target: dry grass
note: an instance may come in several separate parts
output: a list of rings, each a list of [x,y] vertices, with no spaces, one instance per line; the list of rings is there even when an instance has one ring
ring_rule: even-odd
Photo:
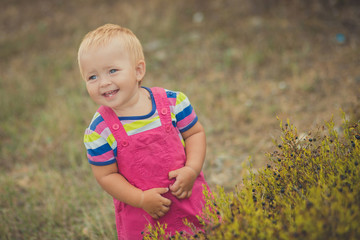
[[[242,165],[251,155],[255,166],[263,166],[265,152],[270,151],[272,139],[279,136],[277,116],[283,119],[289,118],[299,131],[304,132],[330,119],[333,114],[337,123],[340,107],[352,118],[360,119],[359,107],[360,71],[359,66],[359,4],[349,0],[327,1],[311,4],[307,1],[267,1],[263,0],[183,1],[170,2],[162,0],[140,1],[96,1],[92,0],[72,1],[3,1],[0,13],[0,142],[0,185],[0,239],[111,239],[115,235],[111,200],[95,183],[86,160],[82,142],[83,132],[96,108],[88,97],[77,68],[76,55],[78,45],[85,32],[110,21],[131,28],[143,42],[148,68],[144,86],[160,86],[185,92],[190,98],[207,132],[208,140],[208,153],[204,171],[211,186],[220,185],[228,189],[239,183],[244,170]],[[336,36],[340,32],[347,37],[344,44],[337,43]]]

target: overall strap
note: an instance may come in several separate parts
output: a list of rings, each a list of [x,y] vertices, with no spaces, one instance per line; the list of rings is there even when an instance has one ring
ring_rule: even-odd
[[[98,111],[103,118],[110,130],[118,144],[118,148],[120,146],[126,147],[129,143],[128,138],[128,136],[123,126],[118,117],[115,113],[110,107],[104,106],[100,106],[98,110]]]
[[[153,94],[155,100],[156,106],[161,122],[163,126],[168,125],[172,123],[171,114],[170,110],[169,103],[165,89],[157,87],[152,87],[151,90]]]

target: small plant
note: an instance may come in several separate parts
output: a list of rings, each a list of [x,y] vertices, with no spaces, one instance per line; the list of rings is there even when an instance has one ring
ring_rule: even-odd
[[[194,231],[191,236],[178,233],[174,236],[163,236],[163,239],[233,239],[360,239],[360,123],[350,123],[344,120],[342,133],[338,133],[334,128],[334,123],[331,121],[314,133],[310,132],[306,137],[300,138],[295,127],[288,120],[286,124],[279,123],[282,131],[281,143],[275,143],[276,149],[267,155],[269,162],[265,168],[259,170],[256,174],[249,168],[250,173],[243,181],[242,185],[237,187],[234,192],[227,193],[220,187],[213,193],[214,197],[209,197],[208,191],[204,193],[207,198],[207,204],[200,219],[204,226],[204,231]],[[161,225],[156,228],[151,228],[144,239],[153,239],[154,232],[161,233]]]

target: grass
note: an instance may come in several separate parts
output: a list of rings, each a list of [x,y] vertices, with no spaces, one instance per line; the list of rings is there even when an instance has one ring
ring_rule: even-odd
[[[92,176],[85,154],[82,142],[83,132],[97,107],[88,97],[77,68],[76,57],[77,48],[83,35],[88,31],[107,22],[117,23],[130,28],[138,35],[144,46],[148,69],[144,86],[160,86],[185,92],[192,102],[207,132],[208,150],[204,171],[210,186],[220,185],[228,190],[240,182],[244,169],[241,164],[251,155],[256,168],[265,165],[264,153],[271,149],[272,139],[278,136],[276,115],[283,119],[289,118],[297,126],[300,133],[330,118],[342,108],[352,119],[360,119],[358,94],[360,74],[358,66],[359,38],[359,6],[351,1],[337,1],[334,6],[324,0],[324,6],[313,5],[306,1],[296,1],[290,6],[279,4],[269,5],[267,1],[183,1],[170,4],[164,0],[136,1],[46,1],[37,0],[33,1],[5,1],[0,11],[0,111],[0,239],[114,239],[115,233],[111,198],[101,190]],[[338,32],[344,33],[347,39],[345,44],[339,44],[333,39]],[[195,21],[193,15],[201,13],[204,19]]]

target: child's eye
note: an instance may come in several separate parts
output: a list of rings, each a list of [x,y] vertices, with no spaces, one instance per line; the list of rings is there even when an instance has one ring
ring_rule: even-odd
[[[94,80],[98,77],[95,75],[93,75],[89,77],[88,80]]]
[[[111,74],[117,72],[119,70],[115,69],[111,69],[110,72]]]

